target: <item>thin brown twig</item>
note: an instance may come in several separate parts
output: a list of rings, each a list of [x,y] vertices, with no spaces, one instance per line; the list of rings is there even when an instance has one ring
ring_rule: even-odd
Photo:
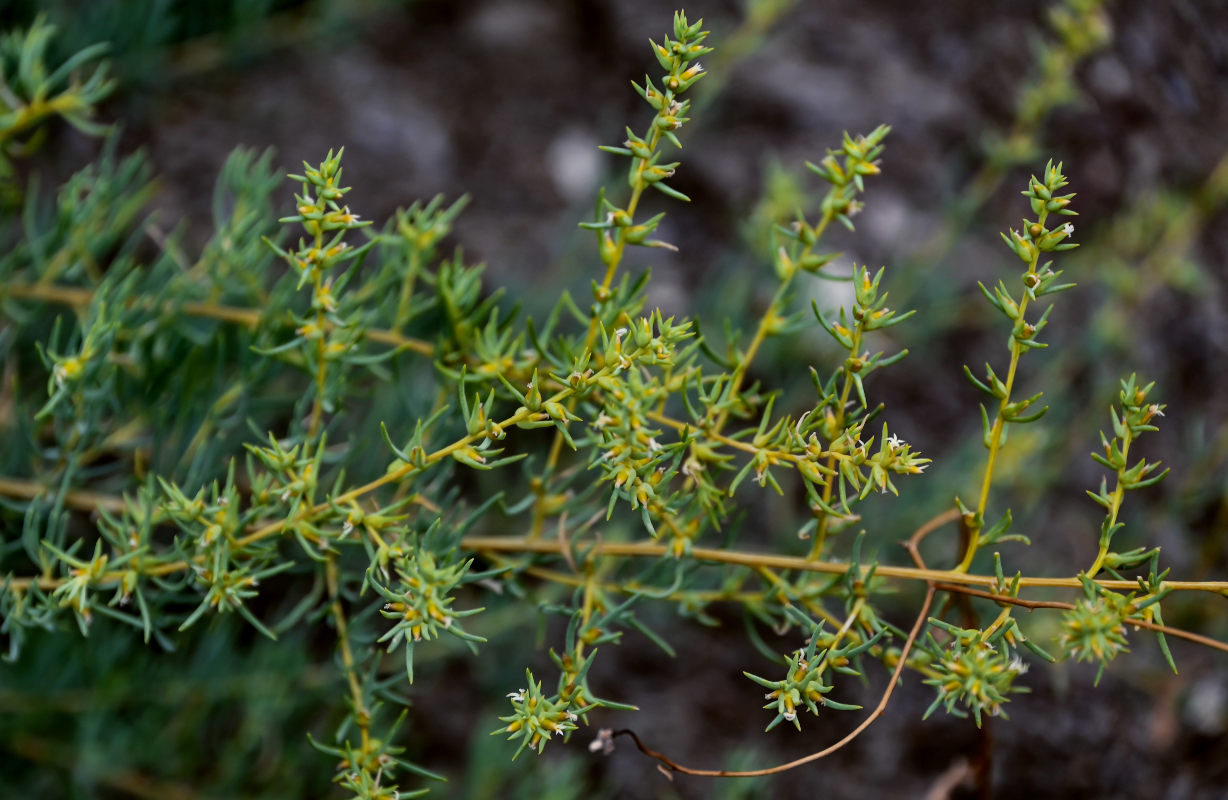
[[[935,582],[927,581],[927,589],[925,599],[902,648],[890,679],[877,705],[855,728],[834,744],[824,749],[792,761],[769,768],[741,771],[696,769],[682,765],[665,755],[646,746],[635,732],[629,729],[624,729],[613,732],[613,736],[626,735],[630,737],[641,752],[659,761],[667,777],[672,772],[703,777],[758,777],[781,773],[821,759],[838,751],[858,737],[883,714],[907,664],[909,655],[927,619],[936,590]],[[944,512],[921,526],[906,543],[920,569],[926,568],[917,551],[918,543],[935,530],[959,517],[958,512]]]
[[[899,659],[888,683],[877,705],[855,728],[834,744],[824,749],[786,763],[764,769],[739,771],[694,769],[678,763],[665,755],[645,746],[637,734],[629,729],[614,731],[613,736],[628,735],[641,752],[659,761],[667,771],[703,777],[735,778],[740,777],[760,777],[784,772],[821,759],[838,751],[858,737],[884,713],[908,659],[909,654],[927,618],[935,591],[931,583],[927,588],[926,598],[901,651]]]
[[[935,516],[917,528],[904,544],[917,567],[921,569],[928,569],[919,553],[920,543],[928,536],[945,525],[957,520],[961,516],[958,509],[952,508]]]
[[[958,509],[952,508],[925,523],[904,543],[917,567],[923,569],[927,566],[919,551],[920,543],[929,535],[949,522],[960,520],[960,552],[963,553],[972,534]],[[971,763],[963,762],[963,771],[977,783],[981,797],[989,798],[993,792],[990,778],[992,767],[992,740],[989,725],[979,725],[977,737],[979,745],[975,762]],[[931,591],[941,588],[942,584],[929,583]],[[971,614],[972,610],[969,604],[965,614]],[[938,617],[944,615],[940,610]],[[948,598],[956,595],[948,594]]]

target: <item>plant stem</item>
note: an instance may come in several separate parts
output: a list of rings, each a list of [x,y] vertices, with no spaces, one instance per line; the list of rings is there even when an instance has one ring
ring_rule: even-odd
[[[618,228],[615,249],[597,292],[585,339],[584,350],[590,352],[598,334],[600,323],[600,307],[605,301],[600,299],[607,297],[626,248],[626,228]],[[643,173],[650,159],[640,158],[636,170],[636,179],[625,211],[632,220],[648,183],[643,178]],[[535,538],[541,535],[546,517],[544,503],[547,493],[543,490],[534,502],[530,536]],[[564,438],[561,431],[556,431],[548,454],[543,473],[549,475],[557,465],[561,455]],[[648,150],[655,152],[661,137],[660,129],[653,124],[647,143]],[[573,397],[567,404],[567,411],[574,411],[578,401]]]
[[[324,307],[318,300],[322,290],[322,277],[317,269],[312,274],[313,286],[313,300],[316,300],[316,327],[317,335],[315,346],[317,363],[314,377],[315,389],[307,435],[310,440],[317,435],[322,416],[327,375],[325,319]],[[322,236],[317,234],[317,251],[322,245]]]
[[[421,265],[421,253],[417,247],[410,248],[409,263],[407,273],[402,283],[401,291],[392,331],[399,333],[406,320],[416,281]]]
[[[326,583],[331,602],[331,610],[335,623],[338,643],[354,710],[354,717],[361,734],[361,757],[365,761],[370,751],[370,743],[369,730],[370,714],[365,705],[361,686],[359,682],[355,662],[349,640],[348,626],[341,601],[336,553],[329,553],[326,563]]]
[[[845,429],[846,419],[845,411],[851,391],[852,379],[846,366],[842,389],[837,408],[835,412],[837,429],[841,430]],[[831,516],[824,512],[818,521],[815,537],[810,553],[810,558],[820,558],[824,548]],[[826,476],[822,496],[823,503],[829,506],[837,477],[834,470],[837,457],[836,453],[830,453],[827,460],[827,468],[833,471]],[[858,357],[862,333],[862,324],[859,320],[853,330],[852,345],[849,349],[850,357]]]
[[[755,333],[746,351],[735,368],[731,381],[729,397],[736,397],[750,366],[772,327],[779,319],[780,312],[792,282],[798,271],[799,267],[788,274],[781,281],[767,309],[760,319]],[[834,212],[829,209],[824,214],[814,229],[815,242],[805,247],[797,261],[810,254],[834,218]],[[728,406],[720,414],[709,430],[713,433],[720,433],[727,421],[731,410]]]
[[[1125,467],[1117,469],[1117,481],[1113,495],[1105,530],[1110,531],[1115,526],[1124,495],[1125,489],[1122,478]],[[1110,541],[1102,535],[1097,556],[1086,574],[1090,577],[1094,577],[1100,570],[1109,551]],[[1132,442],[1131,430],[1126,426],[1124,433],[1121,450],[1121,457],[1123,464],[1127,461],[1129,449]]]
[[[1000,401],[996,416],[990,433],[989,452],[976,509],[975,528],[969,530],[967,549],[957,570],[965,572],[969,570],[979,546],[979,539],[998,455],[1006,422],[1004,414],[1006,408],[1011,402],[1011,395],[1017,373],[1018,364],[1024,348],[1019,339],[1012,332],[1011,345],[1011,356],[1006,380],[1004,384],[1005,392]],[[1025,292],[1018,306],[1018,321],[1023,323],[1030,298]],[[1037,247],[1025,273],[1035,276],[1041,253]],[[1043,227],[1048,215],[1047,211],[1042,210],[1036,222]]]
[[[259,310],[207,302],[188,302],[180,305],[160,303],[147,299],[139,302],[142,306],[169,314],[180,313],[195,317],[209,318],[241,325],[250,329],[257,329],[264,318]],[[0,287],[0,295],[14,298],[40,300],[80,308],[88,307],[93,299],[93,291],[84,288],[41,284],[8,284]],[[363,332],[366,339],[429,356],[434,355],[434,347],[427,341],[402,335],[395,330],[381,329],[371,329]]]

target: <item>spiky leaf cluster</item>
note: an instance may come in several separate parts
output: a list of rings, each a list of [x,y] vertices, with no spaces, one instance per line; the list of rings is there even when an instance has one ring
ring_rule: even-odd
[[[824,672],[836,672],[856,676],[861,674],[848,665],[854,659],[874,646],[887,631],[881,627],[877,634],[857,644],[840,647],[835,645],[836,637],[824,636],[821,626],[816,626],[807,618],[803,621],[813,627],[806,646],[784,657],[785,679],[771,680],[744,671],[745,676],[770,691],[764,696],[769,702],[762,707],[777,713],[765,730],[771,730],[783,721],[791,722],[799,732],[801,728],[798,710],[803,707],[815,716],[819,716],[819,706],[839,711],[858,710],[861,706],[833,701],[826,696],[835,686],[823,682]],[[790,606],[791,617],[805,616]],[[831,645],[818,650],[821,641]]]
[[[927,717],[940,706],[953,715],[962,716],[970,711],[979,728],[983,715],[1006,717],[1002,707],[1012,694],[1028,692],[1028,688],[1015,685],[1016,679],[1028,669],[1018,654],[1013,654],[1002,642],[1007,629],[1000,628],[997,637],[984,631],[957,628],[935,620],[930,620],[953,635],[950,643],[943,647],[929,635],[928,649],[934,659],[930,666],[936,674],[924,681],[937,688],[937,695],[926,713]]]
[[[1077,661],[1097,662],[1099,666],[1097,681],[1105,665],[1121,653],[1129,650],[1126,636],[1125,619],[1131,613],[1129,596],[1104,591],[1091,598],[1081,599],[1074,607],[1063,615],[1061,626],[1062,631],[1060,643],[1064,651]]]
[[[441,561],[414,536],[394,565],[396,580],[388,580],[386,568],[378,569],[379,574],[370,575],[371,584],[386,601],[381,609],[380,615],[396,623],[377,640],[388,643],[388,651],[392,652],[398,645],[404,649],[407,677],[413,683],[413,654],[415,643],[436,639],[444,632],[470,644],[485,642],[485,638],[465,631],[458,620],[480,613],[484,608],[459,610],[452,607],[455,600],[452,594],[463,583],[472,564],[472,558],[463,562],[451,560],[455,555],[454,550],[444,553],[450,560]]]
[[[514,713],[499,718],[507,725],[491,733],[496,734],[506,733],[509,740],[521,740],[513,758],[529,747],[541,753],[551,738],[559,736],[566,740],[576,728],[581,717],[590,707],[578,706],[573,702],[561,699],[558,695],[548,696],[543,693],[542,684],[534,679],[531,671],[526,670],[527,687],[508,694]]]

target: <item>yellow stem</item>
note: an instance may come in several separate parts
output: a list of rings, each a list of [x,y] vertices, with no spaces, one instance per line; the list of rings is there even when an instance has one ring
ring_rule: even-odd
[[[369,724],[370,715],[363,700],[363,692],[359,681],[355,662],[349,640],[348,626],[341,600],[336,554],[329,554],[326,563],[326,581],[331,603],[331,609],[336,627],[338,643],[354,709],[355,720],[361,735],[361,757],[365,760],[370,751]]]
[[[561,554],[565,547],[573,547],[594,557],[603,556],[641,558],[659,558],[673,554],[668,546],[651,541],[617,543],[601,541],[583,541],[566,544],[555,539],[535,539],[527,537],[500,537],[468,536],[461,539],[460,546],[471,551],[552,554]],[[845,574],[856,566],[846,562],[825,561],[785,555],[695,547],[690,554],[695,560],[741,565],[755,569],[761,567],[779,570],[794,570],[832,574]],[[877,565],[875,575],[891,579],[929,581],[959,585],[996,587],[997,576],[969,573],[957,569],[943,570],[887,565]],[[1228,581],[1163,581],[1157,590],[1202,591],[1228,596]],[[1024,577],[1019,578],[1020,588],[1080,589],[1083,585],[1079,577]],[[34,585],[45,590],[53,590],[64,583],[63,579],[44,577],[40,578],[12,578],[7,585],[15,591],[23,591]],[[281,531],[285,522],[276,522],[238,540],[236,545],[241,548]],[[147,575],[161,576],[189,569],[190,562],[180,561],[158,565],[142,572]],[[1094,581],[1103,589],[1126,591],[1138,588],[1137,581],[1103,579]],[[94,583],[99,586],[114,585],[125,576],[126,572],[110,571],[99,576]]]
[[[186,314],[190,316],[214,319],[241,325],[250,329],[256,329],[263,318],[262,311],[208,302],[190,302],[176,305],[144,299],[135,301],[145,307]],[[35,284],[8,284],[0,287],[0,295],[20,299],[32,299],[80,308],[89,307],[94,294],[91,290],[77,287]],[[434,348],[429,342],[411,337],[404,336],[393,330],[371,329],[364,332],[365,339],[430,356],[434,354]]]
[[[314,439],[318,432],[322,417],[324,397],[327,375],[325,317],[323,305],[318,302],[322,288],[321,277],[317,269],[313,273],[313,298],[317,307],[315,325],[317,333],[316,343],[316,369],[314,378],[315,390],[307,435],[309,439]],[[317,250],[320,246],[320,240],[317,236]]]
[[[596,299],[607,296],[626,248],[626,228],[618,228],[616,246],[613,256],[608,264]],[[648,163],[648,159],[639,159],[636,170],[636,177],[629,202],[625,210],[632,220],[647,184],[643,179],[643,172]],[[535,538],[541,535],[546,517],[544,503],[547,493],[543,490],[534,502],[530,536]],[[561,431],[556,431],[547,458],[543,474],[548,475],[556,467],[561,456],[564,437]],[[594,306],[586,335],[584,350],[590,353],[599,331],[599,310]],[[649,150],[655,152],[661,137],[660,129],[653,125],[647,144]],[[578,401],[574,397],[567,402],[567,411],[574,411]]]
[[[420,267],[421,259],[420,251],[415,247],[410,250],[410,262],[408,272],[402,284],[401,292],[393,327],[393,331],[399,333],[407,316],[415,285],[417,275]]]
[[[1117,473],[1117,483],[1112,497],[1112,501],[1107,524],[1107,529],[1111,530],[1116,523],[1119,512],[1124,496],[1125,488],[1122,481],[1122,474],[1125,469],[1124,465]],[[1107,555],[1110,544],[1107,540],[1100,543],[1097,556],[1086,574],[1090,577],[1094,577],[1100,570]],[[1128,431],[1121,449],[1122,463],[1126,463],[1131,442],[1131,438]]]
[[[836,430],[843,430],[846,423],[846,415],[845,411],[851,393],[852,379],[846,367],[842,389],[836,411]],[[824,511],[818,522],[815,538],[810,553],[811,558],[820,558],[824,548],[831,516]],[[823,503],[829,506],[837,477],[833,471],[826,476],[822,494]],[[852,345],[849,349],[850,356],[856,358],[859,354],[862,331],[862,324],[859,320],[854,327]],[[826,467],[830,470],[835,470],[837,455],[833,453],[828,456]]]
[[[1004,384],[1005,392],[999,403],[998,410],[990,433],[989,452],[976,510],[976,529],[969,530],[968,544],[963,558],[956,570],[965,572],[970,569],[979,545],[979,539],[992,482],[993,475],[1006,421],[1004,417],[1005,408],[1011,403],[1011,396],[1019,362],[1024,348],[1018,340],[1012,336],[1011,343],[1011,357],[1006,380]],[[1029,302],[1029,297],[1025,292],[1018,306],[1018,321],[1025,321],[1025,315]],[[1041,252],[1037,249],[1028,266],[1027,274],[1035,275]],[[1037,222],[1043,227],[1048,215],[1047,211],[1041,210]]]
[[[728,394],[731,398],[736,397],[747,372],[773,325],[778,321],[781,306],[794,277],[800,267],[797,267],[782,280],[767,309],[761,318],[750,344],[735,368],[731,381],[732,386]],[[815,245],[822,236],[834,217],[834,212],[828,209],[814,228],[815,242],[805,247],[797,262],[812,252]],[[725,408],[711,427],[711,431],[719,433],[726,423],[730,414],[730,408]]]
[[[794,570],[843,575],[857,566],[844,562],[818,561],[800,557],[696,547],[691,550],[691,557],[697,560],[743,565],[753,568],[763,566],[780,570]],[[886,565],[877,565],[875,576],[907,580],[932,581],[959,585],[996,586],[996,576],[975,574],[953,570],[942,570]],[[554,554],[561,553],[564,545],[556,540],[532,540],[525,537],[489,537],[473,536],[463,538],[461,544],[465,549],[479,551]],[[620,543],[588,541],[567,544],[593,556],[659,558],[670,553],[668,546],[652,542],[634,542]],[[1160,588],[1182,591],[1228,592],[1228,581],[1163,581]],[[1079,577],[1063,578],[1021,577],[1018,585],[1023,588],[1083,588]],[[1137,589],[1137,581],[1115,580],[1097,580],[1097,584],[1105,589],[1120,590]]]

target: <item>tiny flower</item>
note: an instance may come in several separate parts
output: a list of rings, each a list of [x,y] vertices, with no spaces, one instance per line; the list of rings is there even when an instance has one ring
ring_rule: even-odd
[[[604,755],[611,755],[614,749],[612,729],[604,728],[599,730],[594,740],[589,744],[588,748],[591,753],[595,753],[600,752]]]
[[[67,359],[60,363],[56,364],[53,370],[54,378],[57,388],[63,388],[66,382],[75,379],[80,376],[83,370],[83,363],[81,359],[77,357],[73,357]]]

